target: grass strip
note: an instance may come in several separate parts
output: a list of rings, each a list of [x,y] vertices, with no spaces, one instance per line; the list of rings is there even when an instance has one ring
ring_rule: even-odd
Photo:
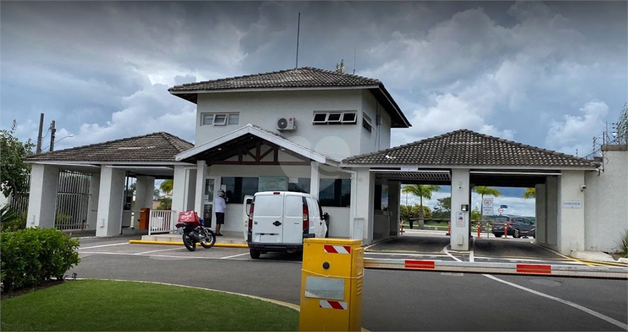
[[[66,281],[65,283],[1,301],[1,320],[0,330],[5,331],[272,331],[297,331],[299,323],[299,313],[292,309],[276,304],[252,298],[213,291],[166,285],[125,281],[97,280]]]

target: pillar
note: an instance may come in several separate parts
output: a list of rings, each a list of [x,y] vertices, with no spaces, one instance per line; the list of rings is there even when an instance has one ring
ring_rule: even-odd
[[[535,242],[543,244],[547,242],[547,207],[546,188],[546,184],[537,184],[535,187],[536,194],[535,197],[535,218],[536,216]]]
[[[155,177],[149,176],[136,176],[136,189],[135,204],[133,209],[134,215],[131,225],[133,227],[137,227],[139,218],[139,213],[141,208],[152,208],[153,199],[155,186]]]
[[[107,166],[103,166],[101,169],[97,219],[96,228],[96,236],[100,237],[117,235],[120,233],[122,224],[122,210],[124,202],[125,172],[124,170]]]
[[[59,168],[55,166],[34,164],[33,163],[31,172],[29,200],[27,220],[27,227],[32,227],[51,228],[55,227],[56,202],[59,176]]]
[[[470,173],[469,169],[452,169],[451,202],[451,226],[450,245],[452,250],[469,250],[470,226],[470,214],[471,210],[470,197]],[[467,205],[467,211],[462,211],[462,205]]]
[[[319,163],[315,161],[311,161],[311,166],[310,187],[310,194],[314,196],[318,199],[319,195],[320,187]]]
[[[194,210],[200,215],[198,216],[203,216],[204,206],[204,200],[203,202],[204,194],[205,180],[207,173],[206,161],[202,160],[197,161],[196,186],[196,190],[194,202]]]
[[[363,233],[362,236],[363,242],[367,244],[373,242],[373,226],[374,212],[372,203],[373,201],[374,193],[375,175],[368,170],[370,169],[359,169],[357,172],[357,178],[355,190],[351,195],[351,206],[355,206],[355,216],[351,225],[350,226],[350,231],[352,238],[354,234],[354,228],[357,227],[356,223],[362,222]]]
[[[86,223],[86,229],[92,230],[96,230],[97,218],[99,197],[100,183],[100,173],[96,173],[91,176],[89,195],[88,206],[88,213]]]

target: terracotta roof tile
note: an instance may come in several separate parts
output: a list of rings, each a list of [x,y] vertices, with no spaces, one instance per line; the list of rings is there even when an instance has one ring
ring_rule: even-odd
[[[76,161],[101,162],[175,162],[175,155],[193,147],[193,144],[178,137],[165,132],[158,132],[141,136],[109,141],[101,143],[43,153],[35,155],[25,158],[25,161],[65,161],[69,162]]]
[[[377,152],[350,157],[343,160],[343,164],[350,165],[414,165],[437,166],[487,166],[510,167],[595,167],[594,163],[586,159],[535,147],[463,129]]]

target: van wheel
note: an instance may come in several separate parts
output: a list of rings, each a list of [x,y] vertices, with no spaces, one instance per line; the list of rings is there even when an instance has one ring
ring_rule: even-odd
[[[260,256],[261,252],[259,250],[255,249],[250,249],[250,255],[252,259],[258,259]]]

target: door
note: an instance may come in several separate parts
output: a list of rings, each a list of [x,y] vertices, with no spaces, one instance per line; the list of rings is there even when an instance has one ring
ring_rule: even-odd
[[[212,227],[212,223],[214,215],[213,210],[214,198],[217,194],[219,178],[217,177],[207,177],[205,180],[204,190],[203,197],[203,217],[205,227]]]
[[[287,244],[301,244],[303,241],[303,205],[306,204],[303,196],[287,193],[285,197],[284,210],[283,237],[283,242]]]
[[[252,203],[253,199],[253,196],[249,195],[245,195],[244,197],[243,212],[243,234],[245,242],[247,240],[248,230],[248,223],[250,207]]]
[[[252,237],[251,241],[254,243],[266,243],[270,244],[275,243],[283,243],[283,205],[284,193],[279,193],[275,194],[271,193],[265,193],[263,194],[256,194],[254,201],[255,206],[252,229]]]

